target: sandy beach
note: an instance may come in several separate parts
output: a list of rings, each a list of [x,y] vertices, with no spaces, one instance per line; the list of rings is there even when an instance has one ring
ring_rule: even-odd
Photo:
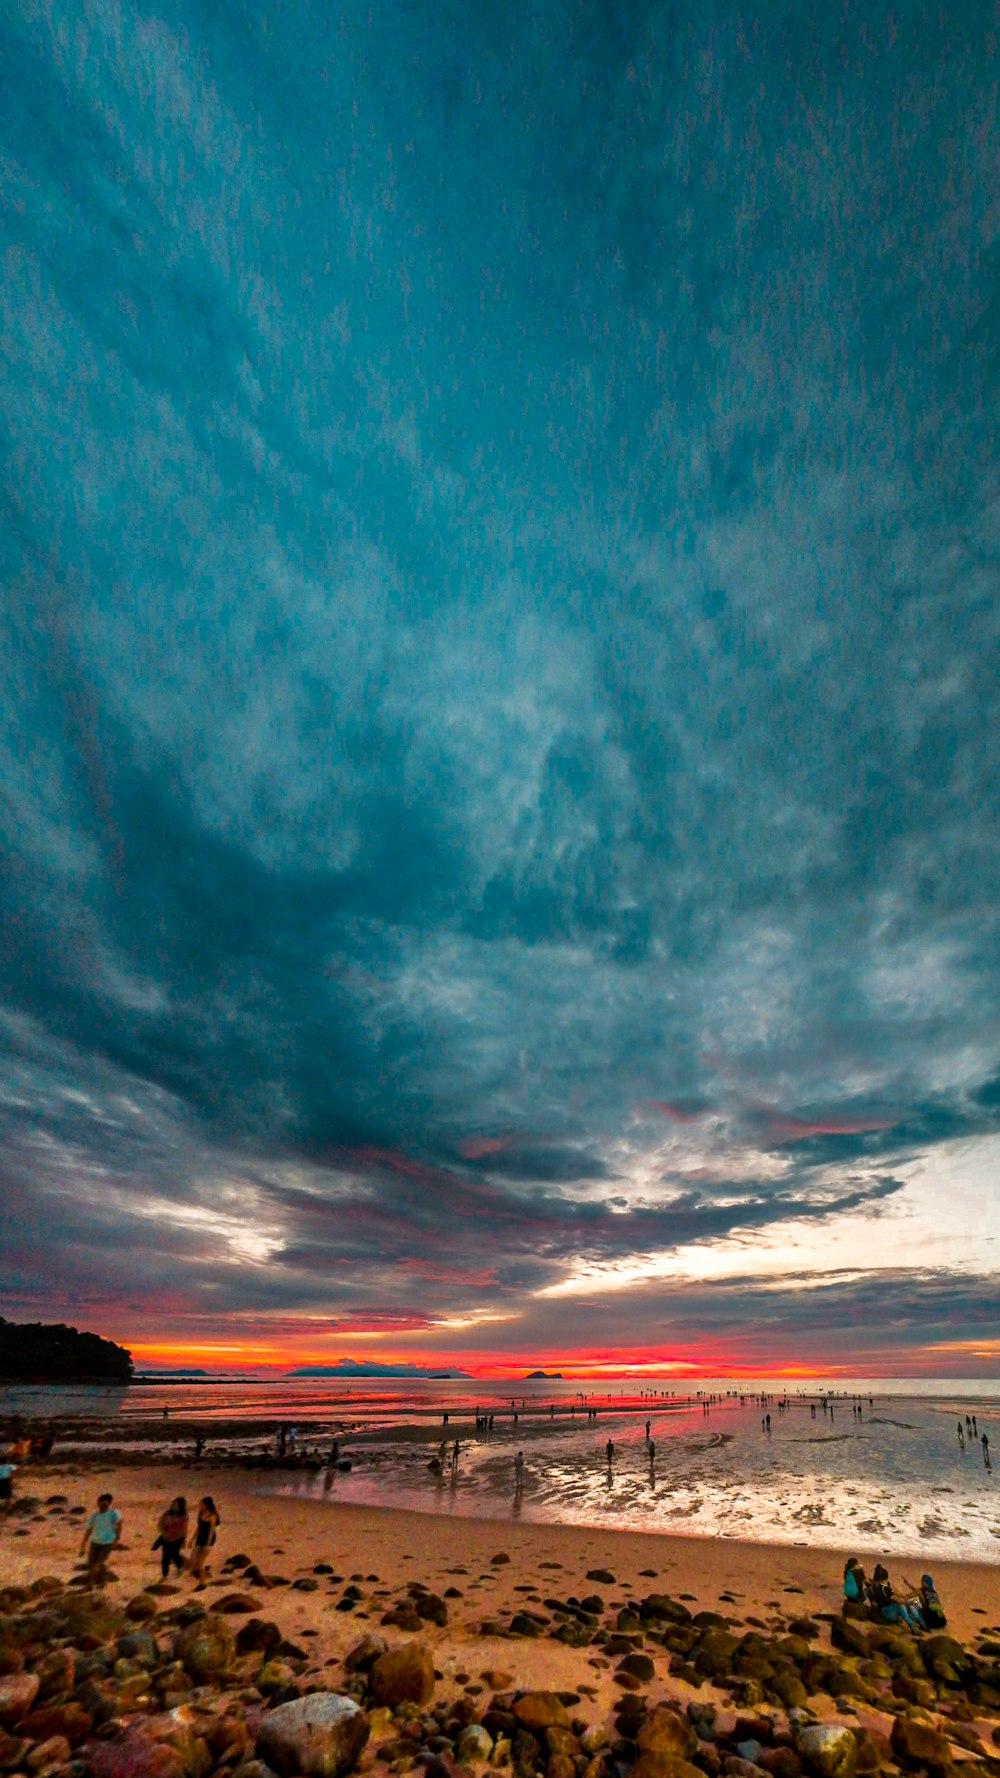
[[[595,1649],[576,1650],[546,1638],[512,1640],[506,1633],[513,1615],[524,1608],[550,1618],[545,1601],[599,1595],[612,1612],[655,1592],[667,1592],[697,1611],[723,1612],[735,1629],[748,1624],[777,1629],[797,1617],[839,1613],[844,1553],[589,1528],[488,1521],[327,1503],[266,1491],[276,1483],[225,1468],[94,1469],[81,1478],[54,1468],[43,1477],[23,1476],[20,1494],[66,1495],[68,1506],[40,1507],[33,1517],[10,1518],[0,1535],[0,1583],[28,1584],[47,1574],[69,1579],[77,1561],[81,1516],[69,1517],[73,1506],[92,1507],[99,1491],[111,1491],[124,1520],[124,1544],[116,1556],[111,1594],[124,1601],[158,1580],[158,1557],[151,1551],[158,1516],[173,1494],[213,1495],[222,1517],[212,1579],[199,1598],[209,1607],[239,1581],[222,1567],[234,1555],[248,1556],[272,1584],[253,1588],[262,1613],[276,1620],[287,1637],[308,1644],[310,1672],[323,1673],[418,1582],[448,1603],[447,1625],[424,1624],[420,1633],[432,1639],[436,1666],[449,1679],[502,1668],[516,1685],[571,1688],[585,1668],[599,1708],[610,1708],[614,1692],[610,1662]],[[934,1574],[949,1616],[949,1631],[965,1641],[1000,1625],[1000,1567],[937,1562]],[[895,1581],[920,1578],[905,1561],[891,1565]],[[337,1609],[348,1584],[360,1590],[353,1610]],[[687,1693],[684,1681],[670,1681],[672,1695]],[[180,1577],[180,1594],[192,1592],[190,1580]],[[590,1577],[599,1570],[615,1578],[599,1582]],[[390,1626],[388,1639],[406,1639]]]

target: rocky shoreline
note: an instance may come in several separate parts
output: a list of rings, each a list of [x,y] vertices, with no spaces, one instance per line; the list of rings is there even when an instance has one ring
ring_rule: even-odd
[[[227,1558],[210,1607],[175,1584],[157,1581],[124,1601],[49,1574],[0,1588],[0,1772],[14,1778],[335,1778],[353,1771],[446,1777],[507,1770],[513,1778],[843,1778],[883,1772],[946,1778],[954,1767],[1000,1775],[1000,1625],[985,1630],[968,1645],[947,1634],[925,1636],[823,1613],[762,1618],[700,1608],[696,1597],[652,1590],[623,1602],[612,1570],[590,1569],[581,1592],[548,1592],[542,1576],[523,1586],[517,1610],[469,1617],[471,1582],[436,1590],[414,1578],[386,1588],[375,1573],[345,1575],[325,1561],[291,1577],[241,1552]],[[291,1603],[306,1593],[358,1634],[326,1660],[289,1621]],[[16,1502],[3,1536],[17,1535],[17,1520],[79,1522],[65,1495]],[[572,1661],[573,1684],[560,1690],[523,1683],[553,1643]],[[499,1549],[490,1566],[501,1574],[509,1558]]]

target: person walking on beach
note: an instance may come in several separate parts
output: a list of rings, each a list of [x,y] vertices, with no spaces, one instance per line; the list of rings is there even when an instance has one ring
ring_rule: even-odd
[[[107,1566],[111,1551],[120,1543],[122,1526],[121,1516],[113,1507],[113,1496],[109,1493],[102,1493],[98,1498],[97,1509],[86,1522],[80,1548],[81,1556],[85,1554],[87,1562],[86,1579],[90,1586],[101,1586],[105,1583]]]
[[[206,1495],[199,1503],[196,1519],[190,1542],[189,1568],[196,1581],[196,1590],[203,1590],[209,1573],[208,1562],[210,1549],[214,1546],[220,1517],[212,1497]]]
[[[515,1493],[519,1493],[523,1490],[524,1476],[524,1455],[523,1450],[519,1450],[515,1458],[514,1466],[515,1488]]]
[[[159,1549],[161,1560],[161,1578],[167,1580],[171,1565],[180,1573],[184,1567],[183,1548],[188,1532],[188,1515],[186,1499],[177,1495],[159,1519],[157,1539],[153,1546],[154,1550]]]
[[[965,1437],[961,1419],[958,1422],[958,1440],[960,1448],[964,1451],[965,1447]]]
[[[16,1465],[10,1458],[9,1454],[5,1452],[0,1459],[0,1518],[6,1519],[10,1511],[13,1493],[13,1479],[16,1472]]]
[[[610,1437],[606,1444],[605,1451],[607,1465],[610,1471],[613,1464],[615,1449],[614,1445]]]
[[[988,1436],[985,1432],[981,1436],[981,1440],[983,1452],[984,1465],[987,1470],[991,1470],[991,1463],[989,1451],[989,1441]]]

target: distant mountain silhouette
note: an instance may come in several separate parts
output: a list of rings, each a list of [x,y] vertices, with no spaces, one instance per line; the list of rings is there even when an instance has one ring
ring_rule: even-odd
[[[343,1360],[333,1365],[304,1367],[289,1372],[290,1378],[409,1378],[431,1380],[449,1380],[466,1378],[468,1374],[454,1369],[437,1370],[406,1364],[383,1364],[372,1362]]]
[[[534,1370],[526,1374],[525,1380],[564,1380],[563,1373],[550,1373],[544,1370]]]
[[[129,1351],[102,1337],[61,1324],[13,1324],[0,1317],[0,1379],[9,1382],[104,1382],[127,1383],[132,1379],[133,1361]]]

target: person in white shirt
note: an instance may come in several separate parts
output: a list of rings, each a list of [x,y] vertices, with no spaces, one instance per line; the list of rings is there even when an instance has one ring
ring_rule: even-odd
[[[98,1497],[97,1509],[89,1518],[84,1529],[80,1552],[87,1555],[87,1584],[98,1586],[104,1584],[106,1576],[106,1565],[112,1550],[121,1540],[122,1521],[121,1516],[113,1507],[111,1494],[105,1493]]]

